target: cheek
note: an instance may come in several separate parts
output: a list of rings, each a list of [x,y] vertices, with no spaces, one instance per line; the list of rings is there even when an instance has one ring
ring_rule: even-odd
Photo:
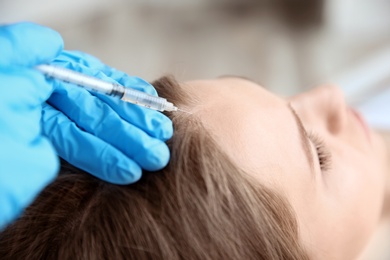
[[[308,247],[313,259],[355,259],[364,249],[372,235],[378,223],[383,201],[385,181],[384,168],[381,168],[380,158],[371,151],[367,152],[351,148],[339,141],[334,144],[328,144],[332,150],[332,166],[330,171],[322,173],[317,179],[315,192],[309,194],[306,202],[297,209],[304,244]]]
[[[333,170],[324,175],[324,192],[328,195],[326,199],[329,207],[333,214],[334,226],[339,227],[339,246],[338,250],[344,253],[344,259],[354,256],[355,253],[360,253],[370,238],[378,222],[382,206],[384,189],[383,181],[383,177],[376,161],[364,154],[357,151],[351,151],[341,150],[343,153],[335,154]]]
[[[381,161],[381,154],[373,151],[350,148],[350,146],[341,147],[341,145],[335,149],[332,159],[334,167],[332,171],[324,175],[326,187],[333,196],[340,201],[340,203],[344,201],[344,207],[352,213],[360,214],[356,216],[370,216],[375,220],[380,213],[383,199],[385,183],[385,176]]]

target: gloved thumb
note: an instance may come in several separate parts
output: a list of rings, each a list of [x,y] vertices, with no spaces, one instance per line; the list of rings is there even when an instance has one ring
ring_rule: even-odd
[[[59,33],[49,28],[35,24],[26,22],[16,24],[0,26],[0,67],[17,66],[25,66],[29,67],[48,62],[55,58],[63,49],[63,40]]]

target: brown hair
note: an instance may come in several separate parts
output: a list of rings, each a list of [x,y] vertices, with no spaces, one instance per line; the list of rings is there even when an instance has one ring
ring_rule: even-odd
[[[225,259],[308,259],[299,242],[297,224],[288,204],[283,198],[246,174],[229,159],[195,116],[182,113],[167,114],[173,121],[175,128],[174,136],[168,143],[171,150],[171,159],[167,167],[160,171],[151,173],[145,172],[139,182],[126,186],[113,185],[97,179],[62,161],[61,172],[56,181],[46,188],[20,218],[0,235],[0,259]],[[187,104],[192,101],[172,78],[164,77],[153,83],[160,94],[176,104]]]

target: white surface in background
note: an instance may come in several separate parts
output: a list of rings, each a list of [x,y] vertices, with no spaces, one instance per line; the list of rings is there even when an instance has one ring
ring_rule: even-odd
[[[348,71],[331,81],[340,86],[345,96],[347,103],[351,105],[361,112],[370,126],[375,129],[390,130],[390,48],[388,48],[377,52],[372,55],[363,62],[351,68]]]
[[[390,130],[390,48],[388,48],[377,52],[361,63],[350,69],[344,74],[333,80],[336,84],[340,86],[344,93],[348,104],[353,106],[362,113],[368,123],[372,128],[386,130]]]
[[[67,24],[67,25],[84,20],[86,16],[93,15],[99,12],[115,9],[116,6],[122,4],[165,6],[170,5],[179,6],[183,5],[188,6],[194,6],[208,2],[208,0],[80,0],[54,0],[50,1],[44,0],[0,0],[0,24],[12,23],[22,21],[31,21],[43,24]]]
[[[371,41],[370,37],[375,37],[381,33],[388,34],[389,32],[388,27],[384,27],[383,24],[388,24],[390,21],[390,17],[389,13],[390,9],[390,0],[325,0],[325,18],[327,26],[333,33],[335,33],[344,38],[360,36],[364,33],[364,37],[357,37],[362,41]]]
[[[0,2],[0,23],[12,23],[20,21],[26,21],[26,20],[44,24],[50,23],[51,24],[64,24],[68,23],[72,24],[73,22],[82,20],[87,15],[95,13],[110,7],[112,5],[123,2],[125,0],[84,0],[80,1],[76,0],[55,0],[51,1],[43,0],[34,0],[30,1],[22,0],[4,0]]]
[[[363,115],[370,126],[376,129],[386,130],[390,130],[390,84],[386,89],[373,96],[367,101],[357,106],[357,108]]]
[[[389,48],[378,51],[359,64],[349,69],[342,74],[334,78],[332,82],[340,86],[344,93],[348,103],[352,105],[358,104],[367,99],[374,93],[378,92],[378,89],[381,89],[390,85],[390,46]]]
[[[351,67],[339,75],[334,76],[332,81],[341,87],[349,104],[355,106],[363,115],[371,127],[379,129],[390,129],[390,46],[372,54],[361,63]],[[327,0],[325,3],[325,18],[328,30],[332,32],[334,37],[338,36],[342,39],[352,38],[357,40],[355,45],[367,43],[373,38],[379,35],[389,35],[389,27],[382,25],[390,23],[390,0]]]

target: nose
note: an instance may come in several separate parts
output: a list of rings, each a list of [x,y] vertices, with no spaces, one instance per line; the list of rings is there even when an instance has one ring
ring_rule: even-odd
[[[342,131],[346,123],[348,110],[343,93],[337,86],[331,85],[325,85],[313,89],[307,92],[298,95],[290,99],[292,105],[297,111],[305,125],[317,128],[320,126],[324,126],[329,133],[333,134],[337,134]]]

